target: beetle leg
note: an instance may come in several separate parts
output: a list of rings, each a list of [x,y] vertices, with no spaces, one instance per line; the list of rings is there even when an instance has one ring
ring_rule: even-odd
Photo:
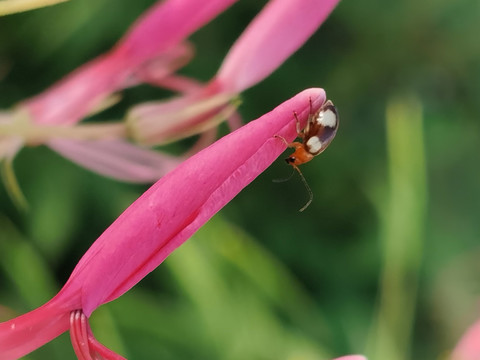
[[[274,135],[274,137],[279,139],[283,141],[286,146],[289,146],[289,144],[284,137],[283,137],[279,135]]]
[[[292,148],[299,149],[297,148],[303,147],[303,144],[298,142],[296,142],[288,143],[285,138],[279,135],[274,135],[274,138],[277,138],[283,141],[283,142],[287,147]]]
[[[297,113],[294,111],[293,113],[296,120],[296,128],[297,136],[302,139],[304,138],[304,131],[301,130],[300,121],[299,121]]]

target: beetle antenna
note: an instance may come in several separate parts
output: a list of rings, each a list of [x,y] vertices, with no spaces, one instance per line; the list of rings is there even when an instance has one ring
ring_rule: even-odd
[[[294,170],[292,168],[292,171],[290,175],[288,177],[279,179],[273,179],[272,182],[276,183],[280,183],[285,182],[291,179],[294,174]]]
[[[293,167],[299,174],[306,188],[309,195],[309,199],[307,203],[299,210],[299,212],[303,212],[311,203],[313,200],[313,193],[306,180],[299,168],[297,166],[293,166]]]

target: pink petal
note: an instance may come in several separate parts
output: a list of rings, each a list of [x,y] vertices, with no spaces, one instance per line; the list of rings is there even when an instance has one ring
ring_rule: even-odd
[[[52,125],[59,124],[73,124],[79,121],[100,106],[105,99],[114,92],[137,83],[137,79],[133,77],[137,68],[124,58],[107,54],[96,58],[76,70],[46,91],[26,101],[22,105],[26,107],[35,123]],[[167,70],[171,67],[171,61],[175,62],[170,55],[166,54],[162,57],[157,58],[157,65],[162,62]]]
[[[124,181],[144,183],[153,182],[157,180],[162,176],[176,167],[179,163],[181,159],[148,149],[144,149],[121,140],[76,141],[78,140],[53,139],[47,144],[54,150],[69,159],[88,169],[105,176],[110,177]]]
[[[162,78],[157,77],[145,76],[143,78],[143,82],[167,89],[177,92],[182,93],[193,93],[201,90],[203,84],[193,79],[179,75],[171,74],[171,75],[160,77]]]
[[[295,110],[304,126],[310,110],[309,102],[310,98],[315,111],[326,101],[323,89],[310,89],[302,92],[267,114],[219,140],[207,148],[193,156],[157,182],[125,211],[94,243],[78,263],[68,281],[56,297],[42,307],[20,317],[0,324],[0,352],[5,360],[14,359],[24,355],[68,329],[70,312],[81,308],[87,317],[100,305],[118,297],[127,291],[151,271],[262,172],[285,150],[286,144],[273,136],[278,135],[291,142],[296,136],[296,122],[292,114]]]
[[[74,271],[65,289],[80,287],[82,294],[82,308],[87,316],[99,305],[112,300],[124,293],[160,264],[170,253],[184,242],[201,226],[274,161],[285,149],[285,144],[273,135],[279,135],[290,141],[296,137],[295,121],[292,115],[294,110],[298,112],[300,117],[305,121],[309,112],[309,99],[312,99],[314,109],[318,109],[326,99],[322,89],[310,89],[301,93],[269,113],[226,136],[192,157],[157,182],[124,212],[99,238],[80,261]]]
[[[56,297],[44,305],[28,313],[6,322],[0,323],[0,358],[3,360],[12,360],[17,359],[25,355],[41,346],[68,330],[69,326],[69,314],[71,310],[79,307],[80,303],[78,296],[73,296],[69,299],[64,296],[60,302]]]
[[[124,83],[124,87],[135,86],[142,83],[161,84],[164,78],[172,76],[173,73],[190,62],[194,55],[194,50],[192,45],[186,42],[184,43],[180,43],[171,48],[160,56],[154,57],[152,59],[148,59],[139,66],[136,67],[128,80]]]
[[[138,67],[155,58],[157,63],[163,63],[168,70],[178,60],[184,57],[187,50],[180,42],[237,0],[210,0],[206,2],[194,0],[168,0],[159,1],[136,22],[132,28],[113,50],[82,66],[48,90],[24,103],[36,123],[49,124],[72,124],[84,117],[103,101],[109,94],[132,84],[130,78]]]
[[[463,336],[453,351],[451,359],[454,360],[476,360],[480,359],[480,321],[478,321],[471,326]]]
[[[309,38],[324,21],[340,0],[271,0],[262,11],[252,22],[233,46],[224,61],[217,75],[217,79],[224,85],[227,92],[238,93],[252,86],[265,78],[277,68]]]
[[[166,50],[170,47],[182,41],[192,33],[204,25],[217,15],[233,4],[236,0],[211,0],[207,1],[187,0],[170,0],[166,1],[160,1],[141,17],[136,22],[116,47],[115,52],[142,62],[155,56],[160,52]]]
[[[211,86],[207,86],[198,91],[194,92],[166,101],[158,101],[143,103],[130,109],[127,115],[127,126],[131,136],[135,142],[146,145],[155,145],[167,143],[203,132],[215,127],[229,115],[235,111],[236,107],[232,102],[232,96],[224,93],[214,93],[218,89]]]

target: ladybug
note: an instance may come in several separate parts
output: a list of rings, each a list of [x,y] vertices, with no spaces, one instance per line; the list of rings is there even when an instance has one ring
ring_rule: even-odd
[[[289,144],[282,136],[275,136],[281,139],[287,146],[296,149],[286,160],[287,164],[291,165],[300,175],[309,193],[310,198],[306,205],[300,209],[301,212],[309,206],[313,199],[313,194],[301,172],[297,166],[308,162],[321,153],[326,149],[336,135],[339,123],[338,111],[332,102],[328,100],[321,106],[319,110],[314,113],[312,111],[312,102],[310,98],[310,111],[306,127],[302,131],[300,128],[300,122],[296,112],[293,113],[296,120],[297,134],[301,142],[293,142]]]

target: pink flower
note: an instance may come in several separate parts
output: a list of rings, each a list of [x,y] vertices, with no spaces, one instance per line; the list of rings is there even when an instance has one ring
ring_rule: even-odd
[[[144,82],[152,82],[156,85],[183,91],[190,91],[195,83],[174,75],[174,71],[189,61],[192,56],[192,48],[184,42],[187,37],[237,0],[211,0],[206,3],[193,0],[161,0],[142,16],[112,50],[87,63],[41,94],[20,104],[15,112],[0,116],[6,120],[0,119],[0,159],[7,156],[11,162],[17,152],[23,145],[36,145],[44,143],[73,160],[109,176],[116,177],[123,180],[149,182],[157,179],[172,168],[174,158],[132,145],[123,139],[127,136],[124,125],[107,127],[95,124],[79,129],[72,126],[85,117],[110,105],[115,101],[114,92]],[[92,139],[96,140],[85,143],[84,138]],[[176,158],[175,165],[180,161]],[[94,152],[97,156],[91,157]]]
[[[176,166],[184,159],[154,152],[126,141],[126,137],[132,138],[139,144],[150,146],[172,141],[198,133],[207,132],[191,152],[195,152],[213,140],[213,133],[209,130],[228,117],[238,125],[240,121],[234,112],[236,107],[232,102],[241,92],[267,77],[307,40],[328,16],[339,0],[326,0],[320,3],[316,0],[271,0],[249,26],[232,48],[215,77],[206,85],[174,75],[174,71],[185,63],[191,56],[190,48],[182,42],[193,31],[231,4],[234,0],[217,0],[208,2],[208,6],[192,0],[169,0],[152,8],[110,52],[81,67],[49,90],[23,103],[35,124],[50,125],[73,125],[92,112],[109,104],[111,93],[141,82],[149,82],[179,90],[184,96],[170,101],[146,103],[135,107],[127,114],[126,125],[97,128],[95,132],[85,132],[87,140],[73,136],[81,131],[75,128],[72,136],[55,136],[42,141],[61,154],[85,167],[108,176],[128,181],[149,182],[154,181]],[[49,135],[56,133],[53,128],[49,128]],[[92,133],[96,134],[94,139],[88,137]]]
[[[326,101],[323,89],[310,89],[302,92],[255,121],[251,122],[219,140],[207,148],[193,156],[157,182],[126,210],[92,245],[76,266],[66,284],[54,298],[39,308],[19,317],[0,324],[0,352],[2,360],[14,359],[29,353],[62,333],[71,327],[75,348],[83,354],[103,352],[107,358],[115,358],[92,337],[86,320],[97,307],[122,295],[153,270],[174,250],[178,247],[272,163],[285,149],[285,143],[274,136],[277,135],[291,142],[296,136],[296,122],[292,114],[296,111],[303,127],[310,112],[310,98],[314,112]],[[81,346],[85,342],[89,344],[87,349]]]
[[[230,50],[216,76],[204,87],[168,102],[151,102],[133,107],[127,115],[127,122],[132,136],[137,142],[149,145],[159,144],[204,131],[213,126],[233,112],[230,101],[243,91],[259,82],[269,75],[278,67],[310,37],[336,6],[339,0],[328,0],[320,3],[316,0],[271,0],[247,28]],[[193,113],[183,110],[190,108],[201,108],[203,105],[204,111],[199,110]],[[212,106],[204,106],[208,103]]]

